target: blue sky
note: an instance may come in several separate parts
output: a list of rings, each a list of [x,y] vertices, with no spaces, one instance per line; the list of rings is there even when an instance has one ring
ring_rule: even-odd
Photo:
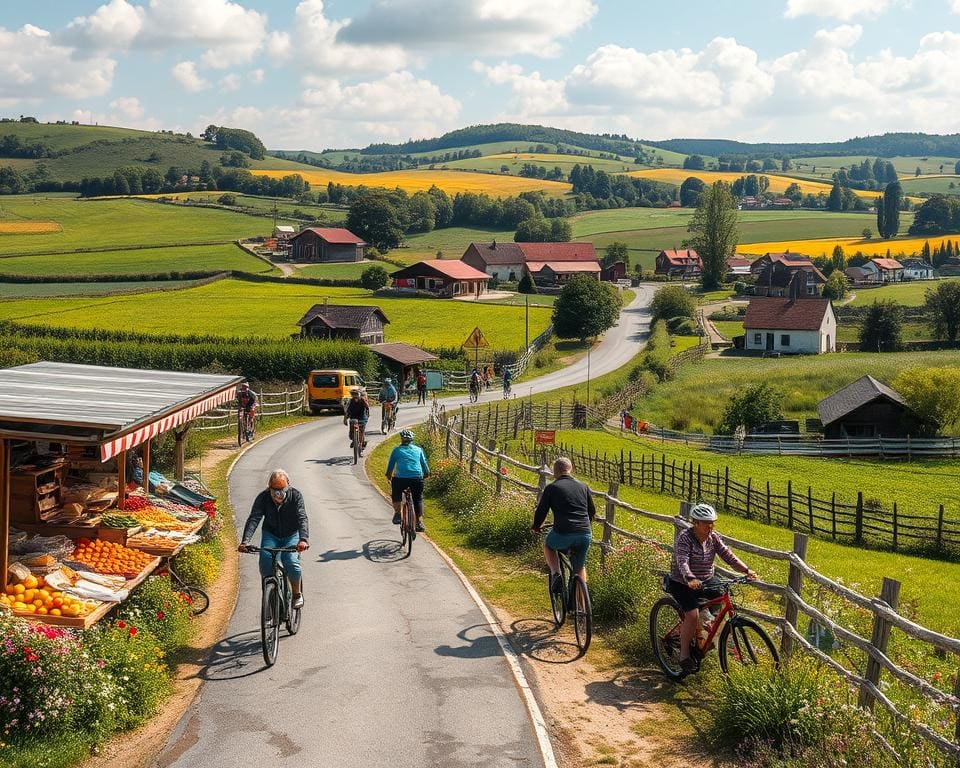
[[[432,136],[463,125],[509,120],[591,131],[625,133],[635,138],[712,137],[770,141],[833,140],[888,131],[956,132],[960,87],[960,0],[689,0],[682,4],[636,0],[62,0],[4,3],[0,15],[0,114],[198,132],[210,122],[255,130],[271,148],[316,150]]]

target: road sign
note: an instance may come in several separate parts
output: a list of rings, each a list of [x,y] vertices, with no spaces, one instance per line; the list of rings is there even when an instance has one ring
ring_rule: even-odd
[[[534,444],[553,445],[556,443],[556,430],[536,430],[534,437]]]
[[[462,348],[467,349],[477,350],[477,349],[489,347],[489,343],[488,343],[479,327],[475,327],[474,329],[462,345]]]

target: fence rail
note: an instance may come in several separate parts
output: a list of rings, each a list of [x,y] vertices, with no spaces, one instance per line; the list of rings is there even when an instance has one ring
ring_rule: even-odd
[[[302,412],[306,405],[306,386],[298,389],[275,392],[256,392],[258,404],[257,411],[258,418],[277,416],[285,416]],[[196,430],[218,430],[231,429],[236,427],[237,412],[235,407],[221,407],[212,410],[197,419],[193,427]]]
[[[783,596],[783,616],[748,609],[744,612],[779,628],[782,654],[788,658],[798,649],[817,658],[860,691],[859,705],[870,710],[878,703],[897,721],[954,761],[960,762],[960,680],[951,694],[933,686],[899,665],[887,655],[891,629],[897,629],[913,640],[929,646],[927,650],[935,655],[948,652],[960,656],[960,641],[912,622],[896,612],[900,583],[886,577],[879,597],[871,598],[860,594],[818,572],[806,563],[807,536],[799,532],[794,535],[793,551],[774,550],[724,536],[730,546],[758,557],[787,563],[789,570],[787,584],[753,583],[760,590]],[[446,455],[468,463],[470,474],[500,494],[505,482],[538,497],[552,474],[546,466],[526,464],[495,450],[483,446],[477,433],[470,437],[463,422],[439,408],[431,414],[431,430],[443,436]],[[689,525],[685,520],[640,509],[617,498],[619,480],[612,479],[606,492],[591,489],[594,496],[603,503],[605,512],[594,521],[602,526],[602,537],[599,543],[602,560],[617,550],[619,540],[653,543],[671,552],[671,546],[617,524],[617,510],[673,528],[674,536]],[[802,598],[805,580],[825,588],[835,595],[870,613],[873,619],[872,636],[867,639],[843,627]],[[885,671],[910,694],[951,711],[956,722],[952,739],[911,714],[905,713],[889,695],[888,684],[880,681]],[[852,664],[845,655],[830,655],[810,642],[798,628],[800,615],[832,632],[836,639],[863,652],[867,661],[863,670],[847,668],[844,663]],[[539,478],[536,485],[521,480],[504,471],[506,466],[525,471]],[[895,751],[881,734],[876,734],[886,749],[896,755]]]

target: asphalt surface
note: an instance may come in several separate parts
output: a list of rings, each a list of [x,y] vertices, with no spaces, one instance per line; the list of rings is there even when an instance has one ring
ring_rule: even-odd
[[[292,637],[282,630],[278,663],[266,669],[261,654],[259,625],[260,585],[256,555],[240,555],[240,595],[225,638],[215,647],[201,673],[205,686],[152,765],[209,768],[266,765],[421,768],[425,766],[543,766],[528,713],[492,630],[462,584],[428,543],[419,538],[409,559],[399,549],[399,532],[391,523],[392,509],[368,482],[361,465],[353,466],[346,430],[339,418],[321,418],[263,439],[241,457],[230,476],[230,495],[241,528],[252,502],[274,468],[284,467],[307,500],[312,546],[303,556],[305,605],[300,633]],[[589,357],[591,378],[616,369],[635,355],[649,328],[648,304],[655,289],[641,286],[636,299]],[[587,380],[587,359],[563,370],[514,387],[519,396]],[[404,404],[398,413],[401,426],[423,421],[428,408]],[[465,401],[462,397],[445,400],[449,407]],[[371,450],[381,438],[370,435]],[[499,398],[493,391],[482,399]]]

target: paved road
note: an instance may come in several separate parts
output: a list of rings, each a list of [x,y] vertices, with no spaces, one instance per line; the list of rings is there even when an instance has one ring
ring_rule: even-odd
[[[281,638],[279,659],[273,669],[263,667],[259,633],[259,581],[255,556],[241,556],[241,593],[225,639],[216,646],[202,674],[206,682],[196,702],[181,721],[154,765],[209,768],[268,765],[422,768],[426,766],[511,766],[530,768],[543,765],[529,717],[492,631],[460,582],[428,544],[419,541],[411,558],[403,560],[391,511],[347,453],[346,431],[339,419],[324,418],[270,436],[245,453],[230,476],[230,497],[238,513],[247,510],[272,469],[283,466],[308,499],[313,547],[303,556],[306,604],[300,634]],[[649,325],[646,309],[654,289],[644,288],[590,357],[591,377],[618,368],[635,355]],[[586,360],[520,387],[540,391],[586,379]],[[427,408],[406,406],[399,413],[404,424],[424,419]]]

